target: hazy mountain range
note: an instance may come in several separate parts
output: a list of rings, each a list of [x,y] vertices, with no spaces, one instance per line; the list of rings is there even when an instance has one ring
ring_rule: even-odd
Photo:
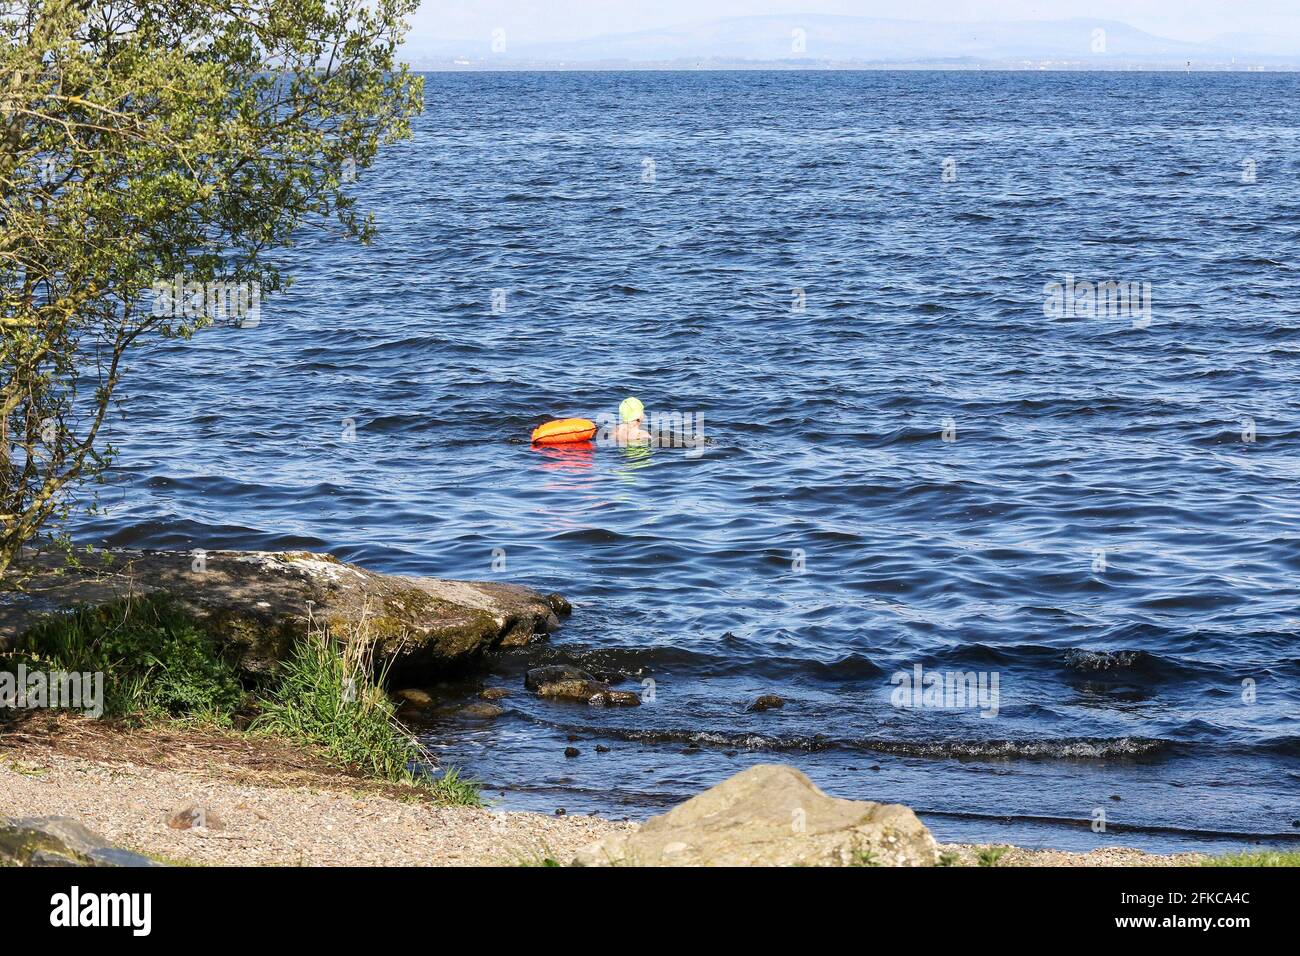
[[[524,65],[562,67],[633,65],[866,65],[913,65],[936,64],[1088,68],[1106,69],[1124,65],[1213,67],[1220,66],[1300,68],[1300,44],[1290,39],[1242,34],[1224,35],[1204,44],[1165,39],[1116,21],[1075,19],[1069,20],[944,23],[847,16],[791,15],[728,18],[662,29],[557,42],[531,43],[505,29],[491,37],[414,40],[406,46],[406,57],[418,68],[507,68]]]

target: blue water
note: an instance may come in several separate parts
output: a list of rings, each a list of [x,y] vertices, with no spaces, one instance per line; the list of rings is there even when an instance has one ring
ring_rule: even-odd
[[[441,689],[465,700],[483,683],[516,688],[496,722],[447,719],[427,730],[443,759],[486,782],[505,807],[645,817],[756,761],[789,761],[835,795],[910,803],[942,838],[1070,847],[1208,848],[1300,838],[1300,387],[1300,76],[1275,74],[775,73],[432,74],[413,140],[390,148],[353,188],[381,229],[372,247],[344,244],[329,228],[306,231],[284,259],[298,283],[263,307],[261,324],[153,346],[129,371],[108,512],[81,530],[114,545],[327,550],[381,571],[517,581],[571,596],[576,613],[549,643],[496,660],[486,678]],[[533,451],[525,437],[544,417],[609,413],[629,393],[653,410],[701,414],[709,444],[700,449]],[[541,702],[522,689],[524,667],[574,661],[655,698],[636,710]],[[918,666],[998,677],[998,711],[894,707],[892,675]],[[1065,278],[1151,282],[1151,316],[1047,317],[1043,285]],[[787,698],[782,710],[745,712],[760,692]]]

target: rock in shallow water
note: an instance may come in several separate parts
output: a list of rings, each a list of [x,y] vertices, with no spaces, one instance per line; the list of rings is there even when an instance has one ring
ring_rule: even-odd
[[[460,710],[460,714],[466,717],[477,719],[494,719],[506,713],[505,709],[497,705],[486,702],[476,702],[467,705]]]
[[[579,853],[574,865],[695,866],[933,866],[937,859],[937,845],[928,830],[907,806],[840,799],[826,796],[801,772],[785,765],[755,765],[660,816],[652,818],[635,832],[615,834]]]
[[[527,670],[525,677],[525,686],[541,697],[587,703],[592,706],[638,706],[641,702],[639,695],[629,691],[615,691],[586,671],[567,665],[550,665]]]
[[[752,704],[746,709],[753,712],[760,712],[772,709],[782,708],[785,704],[785,700],[778,695],[770,694],[758,696]]]
[[[526,689],[536,691],[545,684],[555,683],[567,680],[583,680],[593,682],[597,682],[595,677],[582,669],[567,665],[549,665],[532,668],[526,671],[524,683]]]
[[[434,703],[432,696],[425,691],[418,689],[408,688],[393,692],[392,696],[406,706],[419,709],[427,709],[433,707]]]

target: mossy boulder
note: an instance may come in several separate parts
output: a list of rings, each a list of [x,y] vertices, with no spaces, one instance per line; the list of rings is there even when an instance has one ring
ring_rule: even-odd
[[[102,837],[72,818],[51,816],[8,821],[0,816],[0,866],[39,867],[57,866],[104,867],[149,867],[158,865],[152,859],[112,846]]]
[[[327,625],[341,640],[362,633],[374,641],[376,661],[391,668],[392,676],[431,676],[472,664],[489,650],[524,645],[555,629],[569,603],[558,595],[546,596],[523,586],[492,582],[470,582],[380,574],[340,561],[332,555],[307,552],[175,551],[138,551],[114,550],[83,557],[81,565],[72,567],[59,555],[26,555],[5,575],[5,589],[0,592],[0,651],[22,635],[39,615],[82,604],[101,605],[137,594],[168,591],[229,648],[241,671],[253,677],[273,673],[295,643],[312,626]]]

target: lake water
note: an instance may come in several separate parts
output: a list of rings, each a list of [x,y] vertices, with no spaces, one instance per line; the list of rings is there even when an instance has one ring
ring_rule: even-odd
[[[368,249],[313,229],[284,257],[298,284],[263,305],[257,328],[209,330],[190,343],[162,343],[135,360],[113,437],[123,452],[100,517],[82,524],[82,537],[145,548],[320,548],[381,571],[519,582],[570,596],[576,613],[549,643],[495,661],[485,683],[516,688],[495,722],[448,720],[429,731],[443,759],[485,782],[504,807],[645,817],[756,761],[791,762],[835,795],[908,803],[942,838],[1067,847],[1219,848],[1300,838],[1300,259],[1300,76],[1279,74],[781,73],[432,74],[413,140],[388,149],[353,187],[381,229]],[[631,393],[653,411],[698,416],[705,447],[551,453],[530,449],[528,432],[545,417],[610,413]],[[522,669],[538,662],[576,662],[654,698],[636,709],[545,703],[522,690]],[[917,669],[983,680],[983,706],[896,696]],[[1111,281],[1134,294],[1087,311],[1086,284]],[[746,711],[765,692],[787,699],[781,710]],[[1074,281],[1075,310],[1049,286]],[[470,699],[476,682],[444,689]]]

